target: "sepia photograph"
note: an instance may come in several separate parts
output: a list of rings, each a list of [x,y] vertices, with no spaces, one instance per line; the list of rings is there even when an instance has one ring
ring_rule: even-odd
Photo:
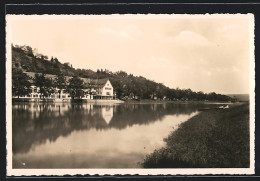
[[[7,176],[36,175],[61,175],[90,174],[111,175],[120,174],[161,175],[220,174],[255,174],[255,114],[254,18],[254,14],[203,14],[199,15],[185,14],[113,14],[109,15],[6,15],[6,90]]]

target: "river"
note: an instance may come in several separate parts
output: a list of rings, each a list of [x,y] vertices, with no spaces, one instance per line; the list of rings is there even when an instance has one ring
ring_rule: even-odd
[[[165,144],[163,139],[168,136],[171,132],[176,130],[180,124],[198,113],[197,109],[216,105],[202,104],[176,104],[172,103],[156,104],[94,104],[48,103],[13,103],[12,108],[12,138],[13,168],[140,168],[140,164],[147,154],[151,153],[156,149],[163,147]]]

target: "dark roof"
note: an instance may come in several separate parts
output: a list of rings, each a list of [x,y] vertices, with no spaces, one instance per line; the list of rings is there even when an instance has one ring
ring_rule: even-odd
[[[90,83],[92,85],[96,86],[97,87],[101,87],[105,86],[105,85],[109,79],[107,78],[103,78],[105,79],[92,79]]]
[[[36,76],[34,75],[38,73],[30,72],[23,72],[26,73],[30,78],[34,79],[33,78]],[[52,79],[53,79],[57,76],[55,75],[49,74],[45,74],[45,77]],[[39,73],[37,74],[42,74],[40,73]]]
[[[106,83],[109,79],[108,78],[100,79],[95,79],[85,78],[81,78],[86,86],[89,87],[102,88]],[[30,82],[33,83],[33,80],[32,80],[35,76],[36,73],[32,72],[24,72],[31,78]],[[54,80],[56,76],[57,75],[49,74],[45,74],[46,77],[51,79]],[[66,81],[68,82],[72,77],[70,76],[65,76]]]

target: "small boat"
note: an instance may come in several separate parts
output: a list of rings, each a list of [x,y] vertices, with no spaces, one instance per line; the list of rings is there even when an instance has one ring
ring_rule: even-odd
[[[226,109],[230,107],[227,105],[226,106],[222,106],[210,108],[199,108],[198,111],[204,111],[216,109]]]
[[[223,106],[225,105],[218,107],[218,109],[228,109],[229,107],[229,105]]]
[[[229,105],[227,105],[222,109],[228,109],[229,107]]]

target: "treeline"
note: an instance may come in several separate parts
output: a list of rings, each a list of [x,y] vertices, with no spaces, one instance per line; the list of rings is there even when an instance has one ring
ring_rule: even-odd
[[[149,80],[141,76],[134,76],[133,74],[129,74],[123,71],[113,72],[108,70],[98,69],[97,71],[93,71],[89,69],[75,69],[68,63],[61,64],[58,59],[54,57],[49,58],[48,56],[38,53],[37,50],[33,49],[29,46],[24,46],[12,45],[12,64],[13,70],[20,69],[25,72],[33,72],[45,74],[61,75],[66,76],[71,76],[75,77],[75,79],[80,77],[85,78],[100,79],[105,78],[109,78],[114,88],[114,91],[119,99],[125,99],[123,100],[132,99],[140,100],[143,99],[147,99],[180,100],[191,100],[206,101],[204,100],[213,101],[235,101],[231,97],[224,95],[218,94],[214,92],[210,93],[196,92],[189,89],[172,89],[167,87],[161,83],[157,83],[151,80]]]
[[[31,85],[33,85],[37,87],[38,88],[33,88],[35,93],[36,92],[40,94],[40,98],[44,98],[49,97],[53,94],[58,94],[60,99],[61,92],[62,90],[69,94],[73,100],[75,98],[80,98],[84,96],[86,94],[94,94],[94,92],[91,92],[91,89],[86,89],[89,87],[85,87],[83,83],[83,80],[76,76],[74,76],[67,81],[66,80],[65,75],[61,74],[56,75],[54,79],[50,78],[49,78],[44,74],[40,73],[40,74],[36,73],[34,78],[29,77],[29,76],[20,69],[13,68],[12,71],[12,91],[13,95],[18,97],[19,98],[21,96],[25,96],[29,94],[33,91]]]

